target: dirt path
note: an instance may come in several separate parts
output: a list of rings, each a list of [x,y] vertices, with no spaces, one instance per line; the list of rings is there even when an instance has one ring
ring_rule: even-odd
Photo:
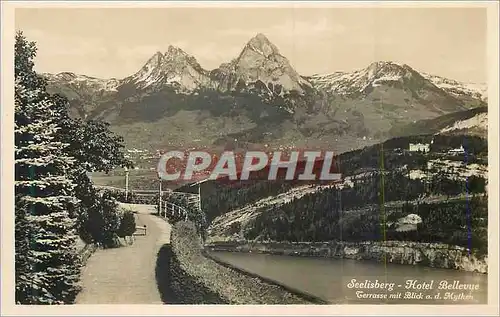
[[[123,205],[137,211],[136,218],[137,226],[147,225],[147,232],[145,236],[136,236],[133,245],[113,249],[97,250],[89,259],[82,273],[82,283],[83,289],[76,299],[76,304],[163,304],[157,284],[156,275],[158,254],[162,246],[169,243],[170,233],[170,225],[165,221],[149,213],[154,212],[154,206],[144,205]]]

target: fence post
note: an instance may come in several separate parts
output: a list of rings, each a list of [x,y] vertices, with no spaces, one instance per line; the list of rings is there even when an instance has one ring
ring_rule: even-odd
[[[202,210],[201,199],[201,183],[199,183],[198,186],[198,206],[200,211]]]
[[[159,214],[161,218],[162,201],[162,181],[160,175],[159,178]]]
[[[129,183],[129,171],[127,167],[124,167],[125,173],[125,200],[128,204],[128,199]]]

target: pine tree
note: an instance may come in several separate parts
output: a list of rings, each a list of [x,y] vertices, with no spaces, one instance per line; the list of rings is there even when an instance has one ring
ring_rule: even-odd
[[[80,202],[78,206],[70,211],[70,216],[77,219],[77,228],[80,238],[87,243],[97,243],[109,246],[114,244],[113,239],[116,229],[113,224],[119,215],[116,205],[100,198],[87,173],[98,171],[108,172],[117,166],[133,167],[132,162],[124,157],[124,150],[123,138],[112,133],[109,129],[109,124],[98,121],[86,121],[68,117],[69,102],[65,97],[56,94],[50,96],[54,105],[53,109],[59,119],[58,121],[60,128],[56,136],[56,140],[69,145],[64,150],[67,155],[75,159],[76,167],[72,169],[70,177],[76,185],[74,189],[74,195]]]
[[[59,128],[57,113],[54,109],[54,103],[46,92],[44,80],[37,76],[33,69],[33,60],[36,54],[35,43],[27,41],[20,32],[16,36],[15,51],[15,141],[16,229],[16,301],[21,304],[60,304],[72,302],[78,289],[79,267],[78,255],[75,248],[75,223],[68,213],[76,203],[73,192],[74,185],[67,176],[73,164],[72,158],[64,154],[65,144],[54,139]]]

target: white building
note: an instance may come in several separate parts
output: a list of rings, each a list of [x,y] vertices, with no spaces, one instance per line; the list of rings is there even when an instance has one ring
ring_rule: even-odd
[[[422,223],[422,220],[420,216],[415,214],[410,214],[406,216],[399,219],[398,220],[396,224],[396,231],[400,232],[411,231],[417,230],[418,226],[418,224]]]
[[[430,151],[430,144],[415,143],[417,144],[410,143],[409,146],[409,151],[412,152],[421,152],[426,153]]]
[[[461,145],[460,148],[452,149],[447,152],[450,154],[464,154],[465,152],[465,148],[464,150],[463,145]]]

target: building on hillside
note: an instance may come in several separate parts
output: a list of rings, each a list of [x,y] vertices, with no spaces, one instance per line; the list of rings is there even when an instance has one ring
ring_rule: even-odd
[[[430,151],[430,144],[418,143],[409,143],[409,151],[412,152],[421,152],[426,153]]]
[[[462,145],[458,148],[452,149],[448,151],[448,154],[457,155],[464,154],[465,152],[465,148],[464,150],[463,145]]]

